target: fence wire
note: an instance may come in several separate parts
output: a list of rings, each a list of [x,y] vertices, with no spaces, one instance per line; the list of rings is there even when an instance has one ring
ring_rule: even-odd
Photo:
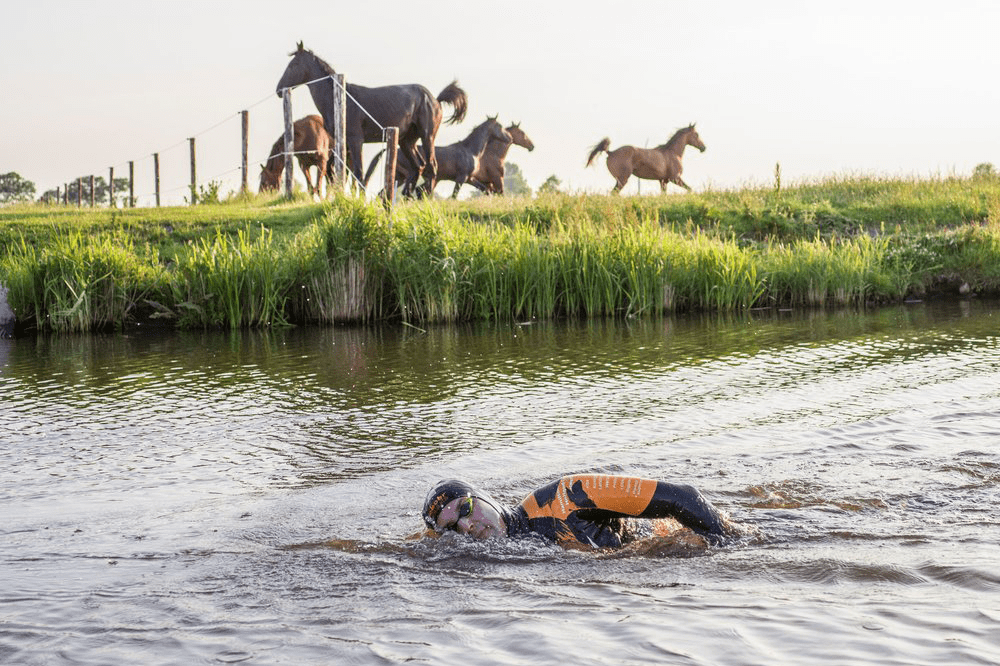
[[[159,160],[159,206],[187,204],[213,196],[223,199],[237,194],[243,190],[242,147],[243,143],[241,118],[245,111],[248,115],[247,160],[246,186],[249,193],[259,192],[260,171],[270,158],[285,155],[285,151],[272,152],[271,147],[284,136],[284,121],[281,97],[270,93],[236,113],[225,117],[170,145],[93,172],[93,177],[109,181],[112,169],[115,181],[129,178],[130,164],[133,176],[132,205],[139,207],[155,207],[157,203],[155,160]],[[348,182],[344,191],[359,191],[368,198],[376,196],[384,187],[384,163],[380,163],[367,184],[358,179],[346,163],[341,166]],[[306,113],[297,113],[297,120],[313,114],[319,115],[310,96],[293,90],[292,109],[309,109]],[[289,152],[293,159],[294,181],[297,190],[308,191],[297,159],[315,152],[307,150]],[[77,177],[58,186],[60,202],[75,197]],[[129,189],[116,184],[114,188],[115,205],[128,205]],[[194,138],[196,180],[192,187],[190,147]],[[378,126],[383,126],[345,90],[348,99],[354,103]],[[337,85],[336,79],[328,76],[294,87],[298,89],[329,78]],[[369,144],[370,159],[382,148]],[[323,195],[329,196],[329,184],[323,179]],[[363,176],[370,163],[362,159],[361,172]],[[340,161],[340,154],[331,150],[330,159]],[[81,177],[89,193],[88,174]],[[89,205],[89,199],[84,197],[83,205]]]

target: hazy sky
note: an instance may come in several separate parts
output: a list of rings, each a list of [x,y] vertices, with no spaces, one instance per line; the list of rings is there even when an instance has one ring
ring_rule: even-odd
[[[535,189],[552,173],[571,191],[605,192],[614,184],[602,161],[585,169],[587,151],[606,135],[617,145],[654,146],[664,142],[678,127],[695,121],[708,151],[685,153],[684,177],[694,189],[771,183],[777,161],[786,182],[847,174],[905,176],[968,175],[978,162],[1000,163],[1000,2],[993,0],[686,1],[601,2],[552,0],[361,2],[258,1],[36,0],[4,3],[4,34],[0,42],[0,173],[15,171],[35,183],[40,193],[86,173],[126,175],[129,159],[135,162],[138,195],[147,203],[152,192],[152,153],[159,152],[165,199],[182,202],[189,181],[187,137],[197,137],[199,181],[222,180],[224,191],[239,187],[240,110],[250,109],[252,182],[281,128],[281,104],[273,91],[299,39],[352,81],[366,85],[421,82],[435,94],[456,77],[470,96],[469,116],[463,125],[441,127],[438,144],[456,142],[488,115],[498,114],[502,122],[518,121],[537,146],[531,154],[515,146],[509,155]],[[304,88],[293,97],[295,118],[316,112]],[[642,193],[658,191],[656,183],[644,181]],[[365,160],[378,149],[368,145]]]

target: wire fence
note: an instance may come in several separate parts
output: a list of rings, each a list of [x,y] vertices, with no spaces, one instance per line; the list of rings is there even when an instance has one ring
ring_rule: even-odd
[[[57,195],[59,203],[87,206],[146,207],[181,205],[227,198],[244,191],[254,193],[260,190],[262,168],[272,157],[286,155],[285,149],[272,154],[272,148],[283,136],[285,124],[283,98],[271,93],[237,112],[227,116],[197,132],[164,147],[68,181],[43,198],[52,203]],[[288,89],[295,120],[319,113],[307,89],[308,83]],[[371,198],[384,188],[383,169],[375,171],[369,184],[357,183],[351,188]],[[287,151],[294,159],[294,186],[306,192],[305,180],[297,158],[316,153],[313,150]],[[350,170],[343,164],[342,172],[350,176]],[[330,159],[337,160],[337,153],[333,150]],[[325,187],[323,191],[328,195],[331,188]],[[358,102],[347,93],[354,104]],[[369,151],[375,155],[379,148]],[[368,166],[362,158],[362,167]]]

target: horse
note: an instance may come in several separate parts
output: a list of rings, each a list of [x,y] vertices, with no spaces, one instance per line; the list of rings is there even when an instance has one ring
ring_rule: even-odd
[[[332,171],[327,167],[330,160],[331,138],[325,128],[321,116],[313,114],[299,119],[293,125],[294,140],[293,145],[294,152],[310,193],[320,197],[321,179],[326,177],[328,183],[332,181],[330,177]],[[280,136],[274,143],[268,158],[261,170],[259,191],[278,190],[280,178],[285,166],[284,151],[284,137]],[[310,171],[312,167],[316,167],[316,187],[312,185]]]
[[[641,179],[656,180],[660,182],[661,192],[666,190],[667,184],[671,182],[690,191],[691,189],[681,178],[683,154],[686,146],[690,145],[704,152],[706,148],[693,124],[680,129],[664,144],[651,149],[639,148],[627,144],[610,152],[610,138],[605,138],[592,149],[587,161],[588,168],[598,153],[607,152],[606,164],[609,171],[616,181],[613,193],[619,193],[632,174]]]
[[[433,182],[437,167],[434,144],[443,116],[440,103],[452,104],[454,111],[447,124],[457,123],[464,119],[468,102],[466,92],[453,81],[435,98],[426,87],[419,84],[406,84],[376,87],[367,87],[347,82],[346,137],[349,169],[358,183],[362,182],[362,148],[364,143],[383,142],[382,127],[399,127],[399,153],[412,167],[413,176],[404,188],[404,193],[412,193],[421,174],[429,182]],[[283,89],[307,83],[314,102],[323,117],[327,132],[334,135],[333,93],[334,83],[330,77],[335,73],[333,67],[299,43],[275,89],[280,97]],[[418,139],[428,159],[423,160],[416,147]]]
[[[520,127],[520,123],[513,123],[505,128],[512,141],[490,140],[480,160],[477,168],[470,179],[469,183],[488,194],[493,193],[502,194],[505,171],[504,161],[511,145],[516,145],[526,148],[529,152],[534,150],[534,145],[532,141]]]
[[[438,182],[446,180],[455,182],[452,198],[456,198],[463,184],[467,182],[480,165],[481,158],[488,144],[492,142],[498,142],[509,146],[512,140],[510,135],[493,115],[472,130],[467,137],[458,142],[444,146],[436,146],[435,151],[438,164],[436,179],[427,186],[427,194],[431,193]],[[408,172],[409,167],[402,163],[398,163],[395,177],[397,183],[406,181],[412,174]],[[373,172],[384,151],[380,151],[373,159],[366,172],[366,182]]]

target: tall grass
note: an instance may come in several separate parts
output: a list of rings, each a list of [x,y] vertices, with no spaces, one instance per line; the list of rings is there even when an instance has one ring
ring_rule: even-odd
[[[235,239],[218,234],[213,240],[202,239],[179,256],[170,281],[175,306],[180,312],[180,324],[190,327],[227,326],[231,328],[286,325],[285,307],[292,280],[289,257],[275,246],[272,232],[263,228],[254,240],[243,230],[238,230]]]
[[[130,238],[118,235],[90,238],[78,233],[69,233],[45,248],[37,248],[23,239],[11,244],[6,255],[0,259],[0,270],[10,290],[8,297],[18,316],[31,316],[39,327],[57,331],[78,331],[110,327],[121,328],[132,314],[137,302],[147,294],[157,290],[162,283],[163,273],[155,263],[151,264],[139,257]]]
[[[858,179],[661,197],[549,196],[535,199],[405,203],[388,212],[378,205],[341,197],[321,205],[242,201],[235,204],[142,212],[88,211],[74,218],[65,211],[26,209],[21,226],[11,210],[0,211],[0,279],[10,288],[9,301],[20,318],[41,330],[70,331],[123,326],[133,320],[157,317],[182,327],[258,327],[314,322],[359,322],[397,319],[411,324],[469,320],[515,320],[556,317],[652,316],[680,310],[732,310],[769,305],[814,306],[888,301],[960,282],[979,292],[1000,293],[1000,187],[992,182],[891,182]]]

